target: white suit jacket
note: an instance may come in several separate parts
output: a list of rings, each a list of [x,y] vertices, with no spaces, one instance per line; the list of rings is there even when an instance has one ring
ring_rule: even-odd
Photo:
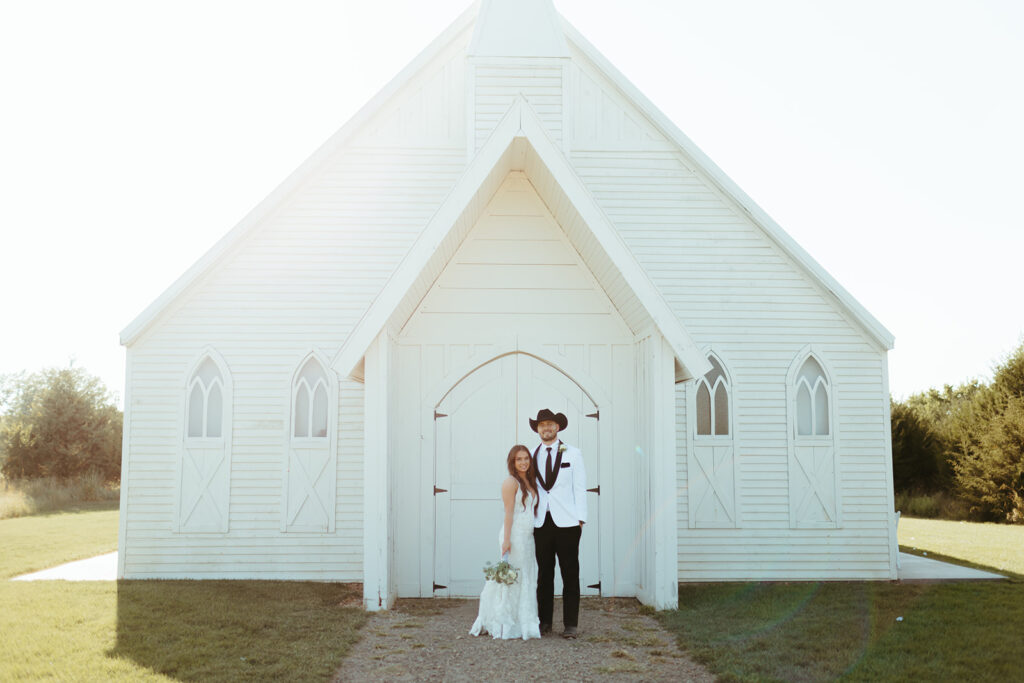
[[[550,491],[545,491],[539,480],[537,484],[539,497],[539,503],[534,521],[534,527],[541,527],[545,521],[546,513],[550,511],[554,523],[560,527],[571,527],[587,521],[586,478],[584,462],[581,451],[575,447],[558,441],[552,447],[552,459],[553,465],[557,460],[557,446],[561,445],[565,447],[561,460],[561,466]],[[536,454],[535,460],[540,476],[544,476],[547,454],[545,445],[541,443],[539,449],[532,452]]]

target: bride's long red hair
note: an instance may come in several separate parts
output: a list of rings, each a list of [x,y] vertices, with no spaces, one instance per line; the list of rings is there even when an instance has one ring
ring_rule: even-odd
[[[516,444],[510,450],[507,457],[507,467],[510,475],[519,482],[522,499],[522,505],[526,505],[527,497],[528,493],[537,494],[536,484],[537,474],[536,468],[529,450],[527,447],[521,444]],[[517,470],[515,466],[516,456],[520,451],[525,452],[529,458],[530,464],[525,476]],[[539,503],[539,499],[535,505],[535,513]]]

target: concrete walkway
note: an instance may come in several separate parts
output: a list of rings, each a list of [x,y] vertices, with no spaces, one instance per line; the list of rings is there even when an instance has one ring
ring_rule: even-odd
[[[10,579],[16,581],[56,580],[79,581],[116,581],[118,552],[114,551],[110,553],[64,564],[44,570],[18,576]]]
[[[974,569],[900,552],[899,580],[912,581],[932,580],[934,581],[1004,579],[1001,575]],[[103,555],[61,565],[48,569],[15,577],[10,580],[21,581],[50,580],[85,581],[116,581],[117,551]]]
[[[953,564],[911,554],[900,552],[899,559],[898,577],[902,581],[945,581],[1005,579],[1002,575]]]

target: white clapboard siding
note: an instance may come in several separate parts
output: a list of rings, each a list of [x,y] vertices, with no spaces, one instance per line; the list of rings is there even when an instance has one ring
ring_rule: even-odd
[[[747,215],[727,199],[678,152],[655,150],[649,140],[629,146],[636,136],[582,136],[578,127],[572,157],[575,167],[640,264],[699,344],[714,344],[730,357],[735,415],[737,472],[735,504],[742,528],[714,530],[750,555],[747,569],[737,569],[735,557],[705,551],[697,540],[711,530],[691,529],[687,513],[690,491],[684,442],[677,440],[680,494],[678,500],[680,578],[684,581],[758,577],[845,578],[861,570],[863,576],[887,577],[889,568],[885,458],[884,354],[859,327],[851,322],[809,274],[791,260]],[[789,487],[790,476],[786,374],[798,351],[813,342],[835,369],[835,398],[841,412],[836,418],[838,489],[836,493],[843,520],[830,538],[842,549],[847,535],[873,528],[874,536],[852,553],[819,546],[808,554],[786,553],[787,546],[812,530],[791,528]],[[605,93],[604,108],[615,102],[626,111],[618,120],[644,119],[613,93]],[[677,433],[685,431],[685,407],[677,406]],[[779,532],[755,542],[750,536],[768,528]],[[686,392],[677,392],[678,403]]]
[[[364,387],[339,368],[330,480],[317,485],[333,489],[333,532],[311,525],[283,532],[292,378],[298,364],[312,353],[334,359],[453,189],[473,195],[401,299],[385,325],[410,373],[395,382],[416,384],[391,407],[405,412],[455,370],[493,353],[511,353],[533,335],[529,352],[579,369],[601,389],[601,570],[606,594],[654,597],[665,570],[646,525],[652,518],[652,464],[645,459],[659,441],[645,423],[655,380],[651,314],[618,268],[632,258],[695,343],[729,360],[735,528],[704,528],[691,513],[693,408],[682,383],[675,390],[676,562],[680,581],[892,578],[891,483],[884,329],[763,221],[761,214],[694,150],[570,27],[563,25],[572,58],[466,58],[476,9],[470,11],[316,155],[190,279],[131,330],[129,356],[121,560],[125,577],[364,580]],[[210,347],[232,370],[230,467],[216,483],[229,504],[227,527],[188,530],[178,524],[186,381],[197,357]],[[830,528],[794,528],[790,482],[794,474],[787,371],[808,344],[828,367],[832,384],[836,523]],[[392,434],[407,466],[381,494],[401,498],[395,509],[421,524],[397,527],[388,544],[414,545],[431,527],[430,459],[414,460],[432,424]],[[576,207],[582,192],[564,192],[532,146],[544,137],[518,138],[505,150],[491,150],[477,188],[459,187],[479,150],[512,107],[563,151],[575,173],[600,209]],[[399,571],[399,594],[431,594],[431,547],[423,547],[416,567]],[[618,235],[601,243],[580,216],[605,216]],[[546,310],[556,328],[531,332]]]
[[[376,148],[388,146],[439,147],[463,147],[466,139],[466,121],[465,88],[466,68],[464,51],[470,32],[465,29],[423,69],[424,73],[410,83],[365,125],[360,135],[362,144]]]
[[[558,65],[524,66],[520,64],[475,64],[473,68],[473,106],[475,118],[475,145],[478,150],[495,128],[498,122],[517,98],[524,97],[544,123],[551,138],[560,143],[562,139],[563,113],[563,67]]]
[[[672,146],[666,137],[637,112],[621,106],[619,99],[613,94],[614,88],[578,50],[574,50],[574,62],[569,69],[572,145],[573,149],[624,149],[635,150],[652,149],[671,150]]]
[[[173,514],[174,477],[176,470],[174,444],[181,441],[179,427],[166,411],[176,402],[176,382],[169,382],[163,390],[152,383],[134,385],[130,409],[132,413],[127,484],[125,567],[127,577],[186,577],[291,578],[360,580],[362,569],[362,457],[362,385],[349,381],[341,383],[339,410],[336,527],[333,534],[280,533],[283,490],[282,457],[285,452],[291,376],[303,353],[293,352],[290,364],[264,359],[247,372],[245,363],[234,362],[230,349],[222,346],[235,378],[234,436],[231,478],[229,533],[217,534],[174,533]],[[148,357],[142,349],[133,352],[133,366],[143,368],[150,364],[167,364],[167,353]],[[254,557],[254,548],[274,546],[265,557]],[[273,567],[265,566],[266,558],[273,556]],[[188,360],[180,364],[184,374]]]
[[[346,149],[295,191],[288,201],[230,252],[210,275],[192,287],[132,347],[133,368],[130,406],[124,569],[126,577],[224,577],[362,580],[362,385],[343,380],[338,403],[336,486],[334,532],[280,531],[285,488],[283,475],[290,411],[291,378],[299,362],[314,349],[331,358],[463,169],[466,154],[460,148]],[[199,544],[198,535],[174,532],[175,492],[184,419],[180,416],[187,371],[199,352],[208,345],[216,349],[231,366],[234,390],[229,529]]]
[[[629,337],[630,333],[606,295],[549,211],[523,172],[511,172],[401,333],[403,337],[419,341],[448,340],[455,329],[465,340],[525,336],[547,336],[568,342],[610,337]],[[544,273],[545,290],[539,292],[538,273]]]

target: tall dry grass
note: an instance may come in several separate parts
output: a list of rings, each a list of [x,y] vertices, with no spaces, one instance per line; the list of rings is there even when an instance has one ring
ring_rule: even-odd
[[[74,480],[60,480],[51,478],[11,481],[0,477],[0,519],[20,517],[66,509],[81,503],[89,503],[117,501],[120,495],[118,483],[106,483],[99,475],[86,475]]]

